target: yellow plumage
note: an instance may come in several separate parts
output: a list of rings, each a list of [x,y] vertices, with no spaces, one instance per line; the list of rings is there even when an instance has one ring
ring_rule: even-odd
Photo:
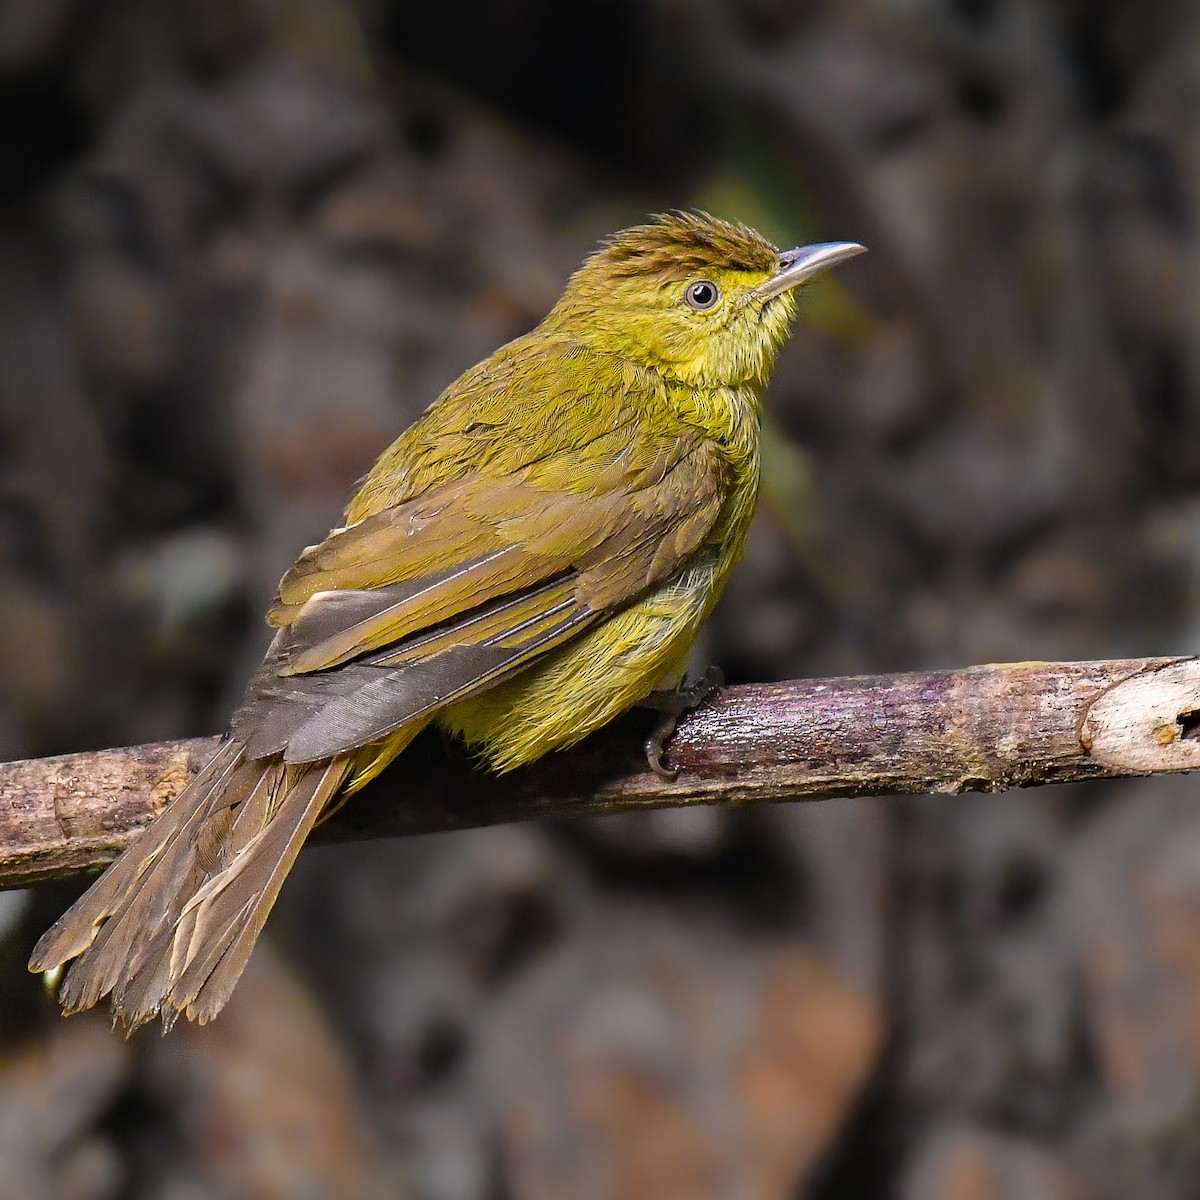
[[[285,576],[267,620],[278,632],[218,755],[155,823],[37,944],[30,968],[44,971],[76,957],[59,993],[66,1011],[87,1007],[111,991],[116,1015],[131,1028],[155,1015],[210,1019],[226,1001],[304,838],[319,818],[389,764],[431,720],[470,743],[493,769],[507,770],[577,741],[660,686],[680,679],[689,648],[744,546],[759,484],[760,392],[794,313],[793,285],[861,248],[839,244],[780,254],[754,231],[702,215],[677,214],[617,234],[580,268],[543,324],[463,375],[380,458],[347,508],[343,525],[302,554]]]

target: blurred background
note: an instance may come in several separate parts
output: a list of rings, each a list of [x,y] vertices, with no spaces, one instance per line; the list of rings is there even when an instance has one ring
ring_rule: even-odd
[[[1191,650],[1200,636],[1200,395],[1197,391],[1200,31],[1195,6],[1171,0],[817,0],[462,0],[455,4],[268,0],[7,0],[0,9],[0,757],[22,757],[219,731],[267,640],[259,615],[296,550],[323,534],[378,451],[461,370],[537,321],[598,237],[662,208],[697,205],[756,225],[782,245],[833,238],[864,241],[872,253],[812,288],[769,395],[767,492],[749,549],[701,648],[735,680]],[[215,1026],[119,1039],[101,1015],[64,1022],[23,964],[33,940],[78,888],[0,894],[0,1198],[412,1197],[416,1200],[793,1200],[1043,1200],[1194,1197],[1200,1175],[1200,813],[1194,780],[1176,778],[978,797],[851,801],[754,811],[671,813],[306,851],[232,1004]]]

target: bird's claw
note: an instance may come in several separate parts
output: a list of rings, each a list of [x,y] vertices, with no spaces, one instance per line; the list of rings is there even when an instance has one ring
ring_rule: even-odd
[[[649,767],[661,779],[672,781],[678,777],[679,771],[666,766],[663,760],[666,750],[666,744],[675,731],[680,717],[703,703],[712,692],[724,685],[724,675],[717,666],[709,666],[701,678],[683,681],[679,687],[652,692],[641,704],[660,712],[660,717],[644,744]]]

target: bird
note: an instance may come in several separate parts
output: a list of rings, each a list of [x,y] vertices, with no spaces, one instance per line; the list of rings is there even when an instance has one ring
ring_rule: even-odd
[[[573,744],[638,703],[689,692],[683,684],[689,650],[744,547],[759,492],[762,392],[797,312],[796,289],[816,275],[865,251],[857,242],[828,242],[781,251],[749,226],[697,211],[674,211],[612,234],[581,264],[542,323],[461,375],[382,453],[328,536],[302,552],[283,577],[266,621],[276,632],[224,739],[209,762],[35,945],[29,969],[62,974],[57,997],[66,1015],[109,998],[115,1020],[129,1032],[158,1016],[168,1030],[180,1015],[203,1024],[226,1004],[305,838],[322,818],[382,770],[403,774],[403,750],[430,723],[468,744],[484,767],[501,773]],[[647,748],[651,766],[660,769],[661,738]]]

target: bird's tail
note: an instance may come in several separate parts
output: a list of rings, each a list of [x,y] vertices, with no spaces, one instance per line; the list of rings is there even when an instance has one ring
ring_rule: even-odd
[[[168,1028],[181,1013],[201,1023],[214,1017],[227,1001],[302,843],[345,780],[353,763],[348,755],[313,764],[285,765],[279,757],[248,761],[242,744],[230,740],[152,824],[38,941],[29,964],[31,971],[47,971],[75,959],[61,984],[60,998],[65,1014],[90,1007],[110,992],[115,1018],[131,1030],[160,1014]]]

